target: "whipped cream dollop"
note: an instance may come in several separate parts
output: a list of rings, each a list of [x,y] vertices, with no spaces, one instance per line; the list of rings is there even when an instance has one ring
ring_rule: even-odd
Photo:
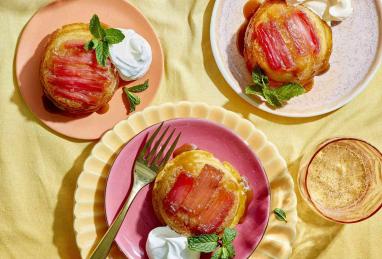
[[[152,53],[151,48],[148,42],[140,35],[133,30],[129,29],[118,29],[123,33],[125,37],[123,41],[117,44],[110,45],[110,57],[112,62],[115,66],[120,76],[123,80],[128,81],[135,80],[144,76],[148,70],[152,61]]]
[[[187,241],[187,237],[181,235],[177,233],[171,229],[167,226],[164,227],[158,227],[154,229],[149,233],[148,238],[146,244],[146,250],[147,254],[150,259],[180,259],[178,258],[187,259],[200,259],[200,253],[192,250],[188,249]]]
[[[296,5],[301,4],[308,8],[314,12],[318,15],[325,21],[329,23],[336,21],[342,21],[352,15],[353,10],[351,0],[287,0],[287,4]]]

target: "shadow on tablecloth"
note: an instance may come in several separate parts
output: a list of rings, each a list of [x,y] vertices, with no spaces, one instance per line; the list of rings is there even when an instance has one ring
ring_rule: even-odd
[[[300,164],[301,157],[288,165],[288,169],[292,176],[295,184],[295,191],[297,198],[297,207],[298,217],[296,238],[293,244],[293,249],[291,258],[296,259],[304,259],[317,258],[331,243],[343,229],[344,225],[338,224],[324,219],[313,211],[302,198],[297,185],[297,176]]]
[[[53,240],[54,245],[57,247],[60,258],[66,258],[70,259],[81,258],[79,250],[76,243],[73,225],[74,219],[73,213],[74,205],[74,196],[78,177],[82,171],[84,162],[90,154],[91,151],[95,143],[91,143],[83,150],[81,154],[74,162],[71,168],[65,175],[62,181],[61,186],[57,195],[57,201],[54,213],[54,220],[52,228],[54,233]]]

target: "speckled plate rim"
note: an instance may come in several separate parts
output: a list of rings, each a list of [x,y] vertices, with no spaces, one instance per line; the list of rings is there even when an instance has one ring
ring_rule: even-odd
[[[361,83],[357,85],[353,93],[347,97],[337,102],[337,104],[317,110],[316,112],[304,113],[283,112],[276,109],[272,109],[266,106],[262,106],[261,103],[257,102],[245,94],[240,87],[230,75],[225,66],[220,54],[220,50],[217,43],[218,38],[215,29],[221,3],[228,0],[215,0],[210,23],[210,42],[214,58],[219,70],[230,87],[242,98],[250,104],[266,112],[284,117],[299,118],[304,118],[318,116],[337,110],[348,103],[356,97],[363,91],[364,91],[377,72],[382,62],[382,33],[379,34],[377,54],[367,75]],[[382,30],[382,0],[375,0],[378,10],[379,26]]]
[[[228,128],[243,139],[257,156],[261,162],[267,175],[271,189],[271,210],[276,207],[284,208],[288,216],[288,223],[279,221],[270,215],[267,229],[257,249],[252,253],[251,258],[287,258],[292,253],[292,243],[296,236],[297,213],[297,201],[295,193],[293,180],[288,171],[286,163],[275,146],[267,140],[266,136],[249,121],[237,114],[217,106],[212,106],[202,103],[184,102],[168,103],[156,106],[152,106],[134,114],[117,124],[113,129],[108,131],[94,147],[84,164],[84,168],[78,179],[74,199],[74,227],[77,243],[83,258],[87,258],[97,241],[107,229],[104,210],[104,195],[107,177],[114,161],[119,152],[129,140],[144,129],[161,121],[177,118],[195,118],[206,119],[219,124]],[[114,246],[109,257],[120,256],[121,252]]]

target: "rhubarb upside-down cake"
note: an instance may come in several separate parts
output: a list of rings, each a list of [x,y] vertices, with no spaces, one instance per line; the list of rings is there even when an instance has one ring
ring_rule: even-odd
[[[170,227],[177,232],[184,235],[193,235],[213,233],[221,233],[225,227],[233,227],[238,224],[243,217],[248,203],[250,199],[250,189],[245,179],[241,177],[235,168],[227,162],[220,162],[212,153],[201,150],[187,150],[179,154],[162,169],[156,179],[153,190],[153,205],[156,215],[162,222]]]

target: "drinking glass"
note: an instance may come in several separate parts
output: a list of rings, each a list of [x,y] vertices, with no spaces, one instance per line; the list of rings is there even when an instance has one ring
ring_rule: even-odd
[[[368,218],[375,214],[382,206],[382,154],[377,148],[365,141],[360,139],[347,137],[327,139],[326,140],[308,150],[302,158],[298,175],[298,187],[303,198],[313,210],[326,219],[339,223],[354,223],[359,222]]]

